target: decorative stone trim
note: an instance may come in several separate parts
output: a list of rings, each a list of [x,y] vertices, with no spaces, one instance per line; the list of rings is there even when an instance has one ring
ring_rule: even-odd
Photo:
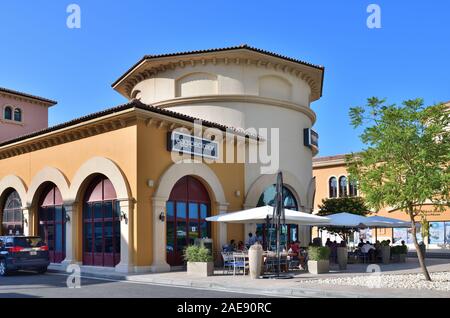
[[[174,62],[175,57],[167,57],[156,60],[144,60],[134,68],[133,72],[129,74],[114,85],[113,87],[127,98],[131,98],[133,88],[139,83],[169,69],[184,68],[187,64],[191,66],[213,64],[213,65],[222,64],[227,65],[233,63],[237,65],[244,63],[247,65],[253,65],[286,73],[301,79],[307,83],[311,89],[311,100],[316,100],[320,98],[322,85],[320,77],[311,75],[310,66],[304,65],[289,61],[282,61],[278,58],[264,55],[252,52],[225,52],[206,55],[202,54],[187,56],[177,56]]]
[[[170,107],[187,105],[192,106],[190,105],[199,103],[222,102],[233,102],[252,103],[263,104],[273,106],[281,107],[293,110],[298,111],[306,115],[311,121],[313,126],[316,121],[316,116],[315,112],[308,107],[303,105],[291,102],[275,99],[253,95],[202,95],[204,96],[181,97],[173,99],[159,102],[153,104],[154,106],[162,108],[170,108]]]

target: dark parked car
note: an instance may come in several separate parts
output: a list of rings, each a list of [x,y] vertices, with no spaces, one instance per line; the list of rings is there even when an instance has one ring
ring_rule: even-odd
[[[40,237],[12,236],[2,236],[0,239],[0,276],[5,276],[14,271],[23,270],[36,270],[40,273],[45,273],[50,263],[49,257],[48,246],[42,240]]]

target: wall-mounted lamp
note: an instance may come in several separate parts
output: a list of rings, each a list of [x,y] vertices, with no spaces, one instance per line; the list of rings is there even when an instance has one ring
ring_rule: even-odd
[[[65,216],[65,222],[67,223],[71,221],[70,215],[66,213]]]
[[[121,211],[120,220],[123,221],[125,220],[125,223],[128,224],[128,220],[127,215],[125,212]]]
[[[165,221],[165,213],[163,212],[161,212],[159,216],[160,221],[163,222]]]
[[[238,189],[236,192],[235,190],[235,195],[236,197],[240,197],[241,195],[241,193]]]
[[[154,186],[154,180],[150,179],[147,180],[147,185],[149,188],[153,188]]]

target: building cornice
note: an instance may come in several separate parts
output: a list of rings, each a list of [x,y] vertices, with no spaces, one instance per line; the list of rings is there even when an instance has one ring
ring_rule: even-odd
[[[167,70],[173,70],[190,66],[213,64],[223,64],[252,65],[256,67],[261,67],[287,73],[303,80],[311,87],[311,95],[310,100],[314,101],[320,98],[322,94],[324,68],[305,63],[301,63],[292,59],[288,59],[274,55],[252,50],[247,48],[236,48],[230,50],[216,51],[184,54],[152,57],[153,56],[145,57],[129,70],[112,85],[114,89],[127,98],[131,100],[131,95],[134,87],[139,83],[147,79],[154,77],[158,74]]]
[[[271,106],[275,106],[297,111],[306,115],[311,121],[313,126],[317,118],[315,112],[308,107],[295,103],[253,95],[203,95],[205,96],[182,97],[155,103],[152,106],[163,108],[168,108],[176,106],[192,106],[193,104],[217,102],[225,102],[223,103],[231,102],[250,103],[263,104]]]
[[[12,143],[0,147],[0,160],[17,156],[86,138],[135,125],[139,122],[143,123],[148,127],[153,126],[159,129],[172,130],[178,128],[184,128],[193,133],[195,123],[178,118],[175,118],[164,114],[156,113],[143,109],[133,107],[125,110],[89,120],[79,123]],[[243,137],[245,142],[257,142],[261,139],[257,136],[251,136],[245,135],[245,132],[233,131],[229,130],[228,133],[234,137],[239,136]],[[210,128],[211,125],[202,126],[203,130]]]
[[[45,107],[49,107],[53,106],[57,104],[57,102],[40,97],[24,93],[3,88],[0,87],[0,97],[3,97],[12,100],[20,102],[25,102],[38,105]]]
[[[324,158],[317,158],[314,160],[313,161],[313,169],[316,168],[321,168],[337,166],[346,166],[346,161],[345,157],[342,157],[340,156],[336,158],[330,157],[330,159],[324,160],[322,159]]]
[[[132,121],[132,116],[130,116],[134,109],[128,109],[123,111],[86,121],[33,137],[0,147],[0,160],[47,148],[66,143],[93,136],[114,130],[127,127]]]

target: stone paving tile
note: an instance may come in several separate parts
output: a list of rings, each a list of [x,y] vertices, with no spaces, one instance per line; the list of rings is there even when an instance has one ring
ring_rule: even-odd
[[[243,276],[223,275],[222,270],[216,270],[214,277],[204,277],[188,276],[185,271],[153,274],[133,274],[125,275],[114,272],[89,270],[90,273],[83,273],[83,275],[91,275],[95,277],[101,277],[175,286],[187,286],[207,289],[252,292],[256,294],[271,294],[279,296],[322,297],[434,297],[443,297],[450,298],[450,292],[442,292],[399,289],[371,288],[356,286],[328,285],[300,282],[304,280],[310,280],[325,279],[358,275],[371,275],[365,271],[368,264],[349,264],[347,271],[338,271],[337,267],[332,266],[330,274],[314,275],[299,270],[292,279],[287,280],[267,279],[251,280],[249,276]],[[380,265],[383,274],[398,274],[419,273],[418,260],[410,258],[404,264],[396,264]],[[430,259],[426,261],[430,272],[450,272],[450,259]]]

